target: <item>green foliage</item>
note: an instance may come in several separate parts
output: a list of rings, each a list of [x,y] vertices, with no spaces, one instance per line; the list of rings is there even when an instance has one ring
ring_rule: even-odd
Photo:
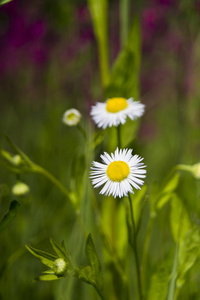
[[[0,0],[0,5],[2,5],[12,1],[13,0]]]
[[[107,0],[88,0],[88,4],[90,12],[92,19],[94,30],[98,44],[99,56],[100,65],[101,77],[103,85],[104,87],[107,83],[109,78],[108,55],[108,26],[107,22],[108,22],[107,18],[108,16],[107,9],[108,5]]]
[[[172,195],[171,204],[170,224],[171,225],[172,235],[176,243],[179,242],[181,243],[184,237],[184,236],[191,227],[190,221],[186,210],[183,203],[182,202],[179,197],[175,194]]]
[[[128,98],[133,97],[138,101],[139,95],[139,81],[140,59],[140,29],[139,18],[135,17],[127,42],[125,46],[121,51],[118,56],[112,68],[109,82],[106,88],[106,96],[107,98],[115,96]]]
[[[176,287],[176,282],[177,274],[179,254],[179,242],[177,242],[175,250],[174,259],[172,268],[171,277],[169,285],[167,299],[165,300],[173,300],[174,298]]]
[[[42,263],[50,268],[53,268],[54,266],[54,262],[58,257],[56,256],[43,251],[32,247],[33,246],[27,245],[25,245],[25,246],[29,252],[41,261]]]
[[[20,205],[18,201],[17,200],[13,200],[10,204],[9,210],[0,221],[0,233],[15,219],[17,212],[18,209]]]
[[[165,267],[161,267],[163,268],[159,268],[159,269],[156,273],[152,274],[150,283],[150,287],[148,288],[147,299],[149,300],[153,299],[155,300],[166,299],[167,294],[167,290],[169,279],[169,270]]]
[[[34,280],[41,281],[55,280],[60,279],[67,275],[69,276],[76,277],[77,275],[77,270],[73,264],[69,255],[66,251],[63,241],[61,245],[60,245],[54,240],[50,237],[50,241],[53,248],[57,255],[57,256],[51,254],[40,250],[36,249],[29,245],[25,245],[28,251],[41,261],[41,263],[42,263],[50,268],[51,269],[44,272],[42,272],[46,275],[41,275]]]
[[[100,261],[97,254],[94,244],[91,234],[89,234],[87,238],[86,245],[85,249],[86,255],[90,264],[89,266],[83,267],[80,269],[79,276],[80,279],[94,286],[101,298],[104,299],[103,290],[103,282],[102,271]]]
[[[109,72],[109,57],[113,57],[114,46],[111,42],[113,37],[108,38],[108,29],[113,30],[111,25],[118,26],[115,22],[108,23],[110,16],[117,18],[115,11],[120,11],[113,0],[109,2],[113,10],[109,12],[107,0],[87,0],[98,47],[100,68],[103,88],[95,81],[98,76],[95,65],[92,71],[92,79],[85,87],[89,93],[89,98],[77,85],[76,79],[82,80],[83,69],[91,66],[96,59],[91,43],[79,43],[84,45],[80,61],[78,55],[66,66],[59,61],[60,48],[48,47],[50,61],[46,69],[38,69],[36,73],[42,73],[41,89],[37,90],[38,81],[32,83],[29,79],[36,70],[25,68],[22,78],[12,67],[14,79],[10,89],[10,82],[3,81],[1,87],[2,108],[0,132],[8,132],[9,138],[1,139],[0,206],[1,259],[0,266],[0,299],[60,300],[65,299],[97,299],[96,291],[103,300],[107,294],[109,299],[138,299],[136,260],[133,257],[128,242],[134,247],[134,242],[138,237],[138,260],[143,279],[144,298],[148,300],[178,300],[199,299],[199,295],[200,217],[199,201],[200,197],[199,172],[199,85],[193,81],[198,81],[199,73],[199,56],[198,13],[194,1],[184,0],[180,1],[180,12],[181,26],[173,27],[176,20],[166,26],[168,31],[172,25],[173,36],[176,40],[163,60],[163,49],[158,49],[162,62],[165,61],[170,75],[170,90],[156,81],[155,89],[148,90],[142,95],[147,107],[144,125],[139,133],[139,122],[128,121],[120,128],[122,147],[132,148],[142,155],[147,166],[147,176],[144,186],[132,195],[133,214],[136,227],[134,233],[130,204],[124,199],[105,198],[89,191],[89,167],[96,152],[114,150],[118,146],[116,128],[83,133],[60,125],[61,116],[67,106],[80,105],[85,112],[89,110],[85,99],[118,96],[140,100],[140,68],[142,76],[150,65],[150,75],[154,81],[159,77],[156,68],[156,56],[153,36],[151,45],[153,51],[146,52],[141,65],[141,38],[139,17],[135,16],[129,33],[127,32],[130,1],[121,1],[126,6],[125,23],[122,41],[123,47]],[[79,9],[84,9],[84,2],[80,0],[68,3],[64,0],[55,1],[51,0],[42,4],[47,20],[47,26],[55,27],[56,34],[64,31],[62,46],[72,37],[72,49],[79,47],[76,37],[69,33],[73,26],[80,36],[82,30],[74,17],[73,10],[79,15]],[[61,240],[65,239],[69,254],[66,249],[63,241],[60,245],[51,237],[50,241],[55,255],[26,245],[27,250],[43,264],[49,268],[35,279],[39,281],[58,281],[54,283],[32,284],[31,279],[38,266],[25,250],[24,245],[26,241],[36,245],[41,244],[48,249],[47,237],[52,235]],[[19,202],[11,199],[11,188],[16,181],[16,175],[30,186],[30,194],[19,210]],[[184,53],[180,53],[180,66],[176,67],[180,52],[171,54],[173,46],[184,49]],[[192,92],[184,86],[186,79],[181,73],[187,74]],[[134,4],[134,15],[139,6],[143,8],[144,0]],[[67,74],[72,78],[74,92],[71,93]],[[84,267],[85,259],[83,241],[87,235],[85,251],[88,262]],[[181,72],[186,56],[188,57],[185,72]],[[25,77],[31,88],[31,93],[24,83]],[[165,103],[165,96],[169,93],[171,98]],[[77,278],[95,288],[80,283]],[[0,1],[0,6],[10,1]],[[184,296],[184,286],[189,288]],[[97,253],[101,253],[101,264]],[[82,7],[74,7],[78,2]],[[94,244],[92,235],[98,243]],[[164,179],[172,167],[170,174]],[[84,12],[84,19],[88,15]],[[146,56],[150,56],[149,62]]]
[[[180,244],[179,257],[178,275],[177,282],[177,286],[180,288],[185,282],[186,273],[194,266],[197,260],[200,256],[200,237],[199,228],[198,230],[194,224],[185,234],[184,238]]]

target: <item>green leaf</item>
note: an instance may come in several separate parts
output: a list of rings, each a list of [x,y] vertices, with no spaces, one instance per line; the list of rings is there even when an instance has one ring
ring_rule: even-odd
[[[167,299],[165,300],[174,300],[175,291],[176,287],[176,280],[177,276],[178,260],[179,246],[179,242],[178,241],[176,245],[174,259],[172,268],[171,277],[168,289]]]
[[[17,210],[20,205],[18,201],[14,200],[15,201],[12,201],[10,205],[9,210],[6,214],[2,219],[0,222],[0,232],[2,232],[10,223],[16,216]]]
[[[119,54],[115,62],[111,72],[110,79],[109,83],[106,88],[106,94],[107,98],[112,97],[123,97],[127,98],[134,97],[137,101],[139,97],[139,80],[140,58],[140,50],[141,46],[140,35],[140,30],[139,19],[135,17],[128,39],[127,43],[123,50]]]
[[[83,187],[83,181],[86,168],[86,160],[85,155],[81,154],[83,155],[75,155],[72,161],[71,170],[71,190],[74,191],[74,195],[75,195],[74,199],[75,203],[74,203],[77,207],[78,210],[80,207],[80,199],[82,195]]]
[[[96,131],[93,138],[93,150],[95,150],[97,146],[101,144],[107,132],[108,131],[104,130],[102,131]]]
[[[157,209],[160,209],[171,199],[172,195],[172,194],[176,189],[179,183],[180,177],[179,173],[175,173],[168,181],[165,185],[161,191],[161,193],[158,200],[157,205]]]
[[[67,254],[64,248],[62,247],[64,246],[60,246],[55,240],[52,239],[54,238],[50,238],[50,241],[53,248],[56,253],[57,253],[58,257],[66,259],[67,258]]]
[[[150,207],[151,215],[152,217],[156,216],[157,212],[157,207],[156,207],[160,191],[159,186],[157,182],[153,182],[150,192]]]
[[[98,45],[99,56],[101,75],[102,82],[104,87],[107,83],[109,78],[108,55],[108,26],[107,15],[108,17],[107,10],[108,4],[107,0],[88,0],[88,5],[92,19],[93,25],[94,30]]]
[[[179,241],[181,242],[184,236],[189,229],[190,231],[191,226],[189,218],[186,210],[182,202],[179,197],[175,194],[172,194],[171,203],[170,223],[171,227],[172,234],[173,238],[176,243]]]
[[[162,191],[163,195],[165,193],[170,193],[174,191],[177,187],[179,183],[180,177],[180,175],[177,171],[168,181],[164,187]]]
[[[169,279],[170,278],[168,269],[164,268],[162,268],[152,275],[149,289],[148,290],[148,296],[147,300],[162,300],[166,299],[167,294],[167,290]]]
[[[187,232],[184,237],[181,244],[180,243],[179,258],[178,276],[177,283],[178,287],[180,287],[184,284],[185,280],[186,273],[192,268],[197,260],[200,256],[200,235],[199,231],[195,225],[194,227]]]
[[[100,261],[97,254],[94,244],[91,234],[89,234],[87,238],[85,252],[90,264],[90,267],[86,267],[84,271],[82,271],[81,273],[82,275],[80,276],[84,276],[82,272],[84,272],[85,275],[88,271],[87,277],[84,277],[90,280],[90,284],[91,284],[94,286],[98,293],[101,297],[103,300],[103,282],[102,271]]]
[[[51,275],[56,273],[52,270],[48,270],[44,271],[41,273],[46,274]]]
[[[36,249],[29,245],[25,244],[25,246],[29,252],[35,256],[37,258],[45,265],[51,268],[55,267],[54,266],[54,262],[58,257],[43,251]]]
[[[142,205],[142,200],[144,197],[146,193],[147,189],[147,185],[143,185],[145,186],[142,186],[141,190],[137,190],[135,193],[132,198],[133,198],[133,207],[134,217],[136,228],[137,226],[141,215]]]
[[[133,239],[134,233],[133,235],[133,230],[131,218],[131,209],[129,201],[130,200],[126,197],[125,199],[126,203],[126,221],[128,232],[128,238],[129,244],[133,246],[133,241],[134,243]]]
[[[87,238],[86,245],[86,250],[85,248],[86,254],[86,255],[92,268],[95,272],[97,275],[101,273],[101,265],[98,257],[97,254],[94,244],[91,234],[89,234]]]
[[[0,0],[0,5],[2,5],[12,1],[13,0]]]
[[[54,274],[45,274],[47,275],[42,275],[36,278],[35,277],[35,281],[49,281],[58,280],[62,278],[63,278],[63,277],[55,275],[56,274],[52,275]]]
[[[95,272],[92,268],[91,266],[85,266],[87,267],[82,267],[79,271],[79,278],[83,281],[94,286],[96,286],[96,277]]]

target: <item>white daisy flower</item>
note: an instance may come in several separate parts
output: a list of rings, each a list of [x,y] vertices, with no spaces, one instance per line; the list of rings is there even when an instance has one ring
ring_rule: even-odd
[[[117,126],[120,124],[124,124],[126,122],[126,118],[128,117],[132,120],[134,120],[143,115],[144,111],[145,105],[141,103],[138,101],[133,101],[133,98],[126,99],[124,98],[120,98],[116,97],[118,98],[111,98],[109,99],[104,103],[97,102],[95,106],[92,106],[91,113],[90,113],[92,118],[98,127],[105,129],[106,127]]]
[[[98,162],[93,161],[93,167],[91,167],[92,170],[90,176],[94,188],[104,185],[99,194],[104,194],[107,196],[113,195],[115,197],[119,197],[128,196],[128,192],[133,193],[133,187],[136,189],[140,189],[140,186],[144,184],[144,181],[140,178],[145,178],[146,170],[144,170],[145,166],[141,161],[144,159],[136,155],[132,156],[132,149],[117,149],[110,156],[106,151],[101,157],[103,164]]]
[[[81,117],[81,113],[76,109],[72,108],[73,109],[70,109],[66,111],[65,112],[62,119],[63,123],[69,126],[76,126],[80,121]]]

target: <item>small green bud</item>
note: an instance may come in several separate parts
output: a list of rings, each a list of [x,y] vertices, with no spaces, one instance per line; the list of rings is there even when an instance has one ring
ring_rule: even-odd
[[[16,154],[18,155],[13,155],[8,152],[4,150],[1,150],[1,154],[4,158],[5,159],[10,163],[13,165],[18,166],[22,163],[22,159],[20,155]]]
[[[196,163],[198,164],[194,164],[192,167],[193,174],[196,179],[200,179],[200,163]]]
[[[62,120],[65,125],[72,126],[76,126],[80,121],[81,117],[81,113],[77,110],[73,108],[71,109],[70,109],[66,111],[65,112],[63,116]]]
[[[22,163],[22,159],[20,155],[14,155],[11,160],[11,163],[16,166],[18,166]]]
[[[29,191],[30,190],[27,184],[26,184],[22,182],[17,182],[12,188],[12,193],[17,196],[22,196],[26,195]]]
[[[56,275],[64,275],[67,269],[68,265],[64,258],[59,258],[55,260],[54,263],[54,267],[52,268]]]

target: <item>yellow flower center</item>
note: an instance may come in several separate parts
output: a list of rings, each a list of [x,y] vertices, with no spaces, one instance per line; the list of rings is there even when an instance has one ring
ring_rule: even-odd
[[[126,178],[128,175],[130,171],[128,164],[123,161],[114,161],[108,165],[107,172],[108,177],[113,181],[117,181],[119,182]]]
[[[125,109],[128,105],[127,100],[124,98],[112,98],[108,100],[106,104],[106,109],[108,112],[115,113]]]
[[[69,113],[67,117],[68,120],[73,121],[76,116],[74,113]]]

